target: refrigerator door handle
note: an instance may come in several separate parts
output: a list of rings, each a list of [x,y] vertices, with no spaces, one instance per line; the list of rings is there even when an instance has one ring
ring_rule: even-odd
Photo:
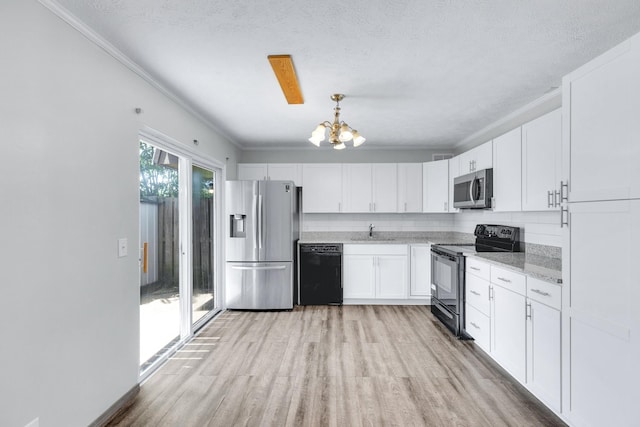
[[[231,265],[231,269],[238,270],[283,270],[287,267],[285,265],[271,266],[253,266],[235,265]]]
[[[254,194],[252,202],[252,211],[254,214],[254,231],[257,235],[258,225],[258,214],[257,216],[258,208],[258,196]],[[258,248],[257,243],[255,237],[253,240],[253,244],[254,254]]]
[[[259,223],[258,236],[258,248],[262,250],[263,244],[263,225],[264,220],[263,215],[263,196],[259,194],[258,199],[258,219]]]

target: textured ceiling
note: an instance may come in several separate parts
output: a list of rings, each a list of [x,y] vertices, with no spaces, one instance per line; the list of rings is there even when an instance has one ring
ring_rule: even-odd
[[[57,3],[122,52],[243,148],[309,147],[308,136],[319,122],[332,119],[334,104],[328,96],[339,91],[347,96],[341,104],[343,119],[367,138],[368,147],[451,147],[472,134],[543,95],[551,87],[560,86],[562,76],[634,34],[640,31],[640,0],[416,0],[412,1],[386,0],[318,1],[300,0],[257,1],[173,0],[57,0]],[[305,102],[301,105],[287,105],[267,58],[271,54],[292,54]]]

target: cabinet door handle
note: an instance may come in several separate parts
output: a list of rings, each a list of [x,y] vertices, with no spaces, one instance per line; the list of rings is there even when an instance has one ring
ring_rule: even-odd
[[[498,280],[508,283],[511,283],[511,280],[506,279],[501,277],[497,277]]]
[[[490,285],[488,294],[489,296],[489,300],[490,300],[494,299],[493,290],[493,286],[492,288]]]
[[[560,191],[556,191],[558,190],[554,191],[554,200],[553,207],[559,207],[561,204],[561,196]]]
[[[561,181],[560,184],[560,203],[564,202],[568,202],[568,180],[567,182]]]
[[[480,296],[481,294],[476,291],[472,290],[470,290],[470,294],[471,293],[475,295]]]
[[[562,207],[561,210],[561,219],[560,224],[562,229],[565,226],[569,227],[569,215],[568,208]],[[565,213],[567,214],[566,217],[567,218],[565,222]]]
[[[532,317],[532,309],[531,304],[529,301],[526,305],[526,310],[525,314],[527,319],[531,319]]]
[[[404,211],[407,212],[407,202],[404,202]]]
[[[547,192],[548,202],[548,208],[552,208],[554,205],[554,201],[552,200],[553,194],[552,190]]]
[[[338,212],[341,212],[342,211],[341,206],[341,202],[339,202],[338,205]]]
[[[550,296],[551,294],[547,292],[539,290],[540,289],[531,289],[531,292],[533,292],[543,296]]]
[[[468,267],[472,270],[479,271],[480,271],[480,268],[475,267],[471,266]]]
[[[448,202],[444,202],[444,210],[445,212],[448,211]]]
[[[474,328],[479,329],[481,328],[476,324],[474,322],[470,322],[470,323]]]

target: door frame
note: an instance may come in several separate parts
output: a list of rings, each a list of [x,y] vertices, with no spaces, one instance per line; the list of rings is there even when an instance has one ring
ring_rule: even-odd
[[[223,303],[224,299],[224,238],[224,225],[222,218],[224,211],[226,172],[226,164],[199,152],[185,144],[144,125],[138,132],[137,146],[141,140],[178,156],[179,160],[179,205],[183,206],[179,221],[180,249],[181,255],[179,259],[180,279],[180,340],[172,348],[159,358],[146,369],[139,373],[139,382],[143,381],[175,353],[177,349],[194,336],[195,332],[209,320],[224,309]],[[216,175],[216,197],[214,201],[214,287],[215,308],[192,326],[192,309],[191,305],[192,297],[192,194],[192,169],[193,165],[213,171]],[[138,247],[142,244],[138,240]]]

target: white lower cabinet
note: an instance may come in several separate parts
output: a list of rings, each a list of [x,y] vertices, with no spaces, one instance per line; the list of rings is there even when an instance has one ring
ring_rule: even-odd
[[[345,254],[343,256],[343,298],[366,299],[375,298],[375,280],[374,255]]]
[[[407,245],[353,244],[355,245],[343,245],[343,295],[344,299],[406,299],[408,295],[408,266]]]
[[[473,306],[467,303],[465,308],[466,310],[465,314],[466,318],[466,332],[473,337],[477,345],[482,348],[485,352],[490,353],[491,336],[490,329],[490,318],[486,315],[478,310]]]
[[[431,280],[431,245],[410,245],[410,297],[430,298],[431,294],[431,290],[430,286]]]
[[[491,353],[494,359],[521,383],[525,383],[526,379],[526,297],[492,282],[491,319]]]
[[[536,301],[528,299],[527,346],[527,384],[530,390],[541,400],[557,412],[560,412],[561,404],[561,323],[560,311]]]
[[[561,408],[561,285],[547,282],[481,261],[477,258],[469,257],[466,264],[465,295],[465,330],[474,340],[476,345],[486,352],[513,376],[549,407],[559,415]]]

